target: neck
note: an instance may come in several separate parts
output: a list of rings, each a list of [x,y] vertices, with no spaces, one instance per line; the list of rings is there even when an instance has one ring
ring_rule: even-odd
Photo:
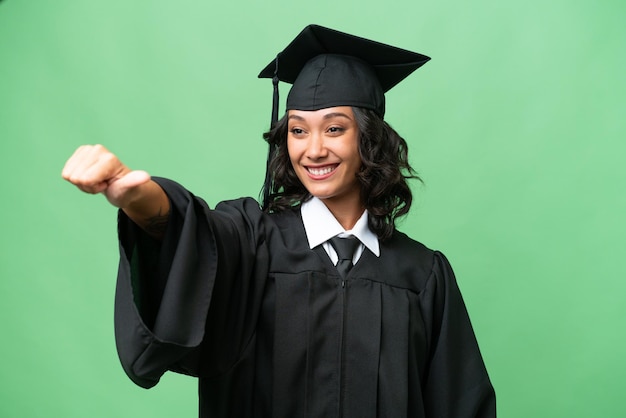
[[[340,202],[336,202],[332,199],[323,199],[322,201],[344,229],[348,230],[352,229],[363,214],[365,208],[359,199],[352,202],[347,202],[344,200]]]

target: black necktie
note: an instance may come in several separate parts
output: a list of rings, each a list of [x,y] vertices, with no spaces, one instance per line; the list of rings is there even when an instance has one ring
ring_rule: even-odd
[[[330,242],[337,254],[339,259],[336,267],[341,277],[345,278],[350,270],[353,266],[352,259],[355,252],[360,242],[356,237],[352,236],[345,238],[340,238],[336,236],[330,239]]]

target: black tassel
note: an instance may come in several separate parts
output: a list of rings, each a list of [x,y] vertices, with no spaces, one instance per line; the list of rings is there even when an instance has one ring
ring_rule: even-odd
[[[265,210],[269,207],[270,196],[273,188],[273,183],[270,168],[270,162],[275,152],[276,148],[275,144],[270,144],[269,147],[266,165],[266,172],[263,190],[263,196],[262,209]],[[280,54],[277,54],[275,61],[275,66],[274,75],[272,79],[273,87],[273,97],[270,130],[274,128],[278,120],[279,104],[279,91],[278,62]]]

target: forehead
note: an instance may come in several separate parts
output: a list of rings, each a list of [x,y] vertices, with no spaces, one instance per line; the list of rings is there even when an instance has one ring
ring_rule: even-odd
[[[333,118],[340,118],[354,120],[354,114],[350,106],[337,106],[310,111],[304,110],[289,110],[287,113],[289,120],[319,121],[327,120]]]

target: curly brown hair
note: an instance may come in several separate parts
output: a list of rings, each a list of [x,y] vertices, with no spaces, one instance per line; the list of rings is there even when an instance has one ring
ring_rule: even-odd
[[[390,237],[395,229],[395,220],[408,212],[412,202],[412,193],[408,184],[409,179],[421,180],[417,175],[408,162],[408,149],[406,141],[386,122],[372,110],[356,107],[352,107],[356,123],[359,129],[359,151],[362,162],[361,170],[356,174],[360,184],[363,203],[368,212],[369,227],[382,240]],[[262,204],[266,212],[278,212],[294,207],[311,198],[310,194],[299,180],[291,164],[287,148],[288,122],[286,115],[269,131],[263,134],[263,138],[270,144],[271,154],[268,169],[272,175],[269,187],[269,199]]]

